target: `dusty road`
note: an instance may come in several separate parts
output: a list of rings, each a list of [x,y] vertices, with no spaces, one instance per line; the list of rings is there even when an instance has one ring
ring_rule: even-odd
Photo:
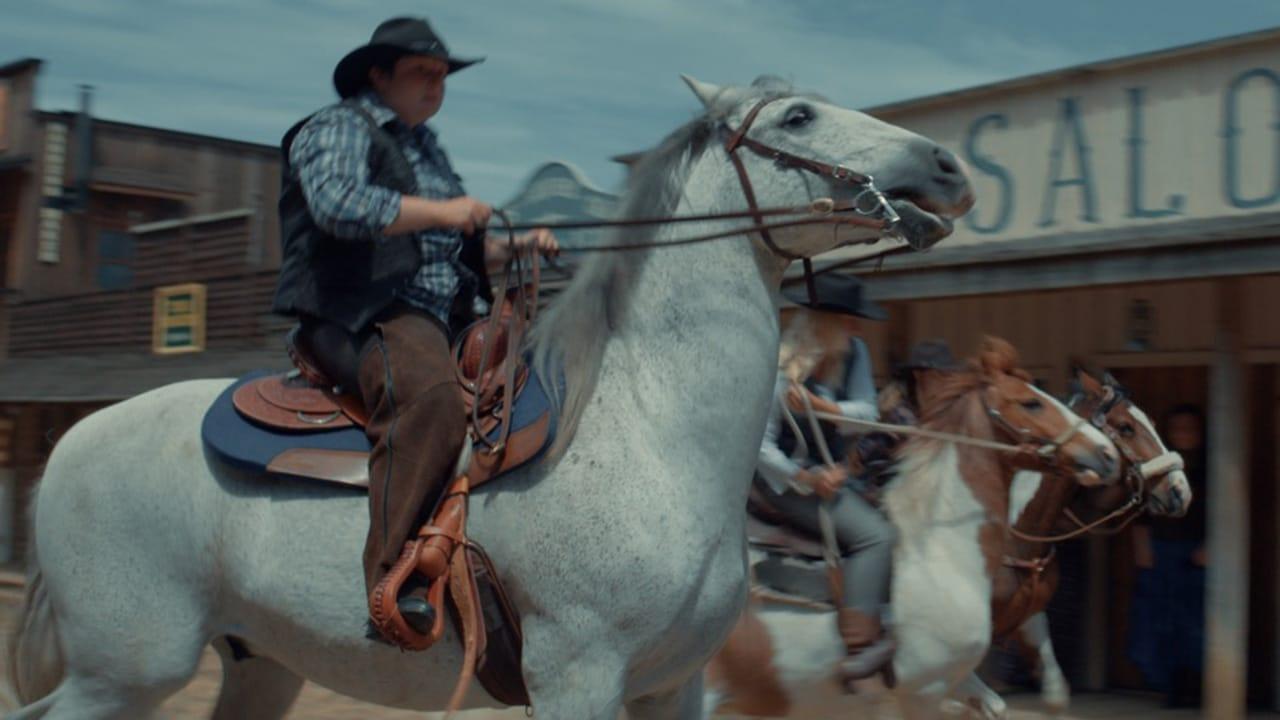
[[[292,719],[335,720],[435,720],[441,716],[378,707],[354,700],[309,683],[288,717]],[[1125,718],[1135,720],[1190,720],[1201,716],[1195,711],[1162,711],[1154,700],[1110,695],[1086,695],[1075,698],[1073,710],[1061,720],[1091,720],[1103,718]],[[202,660],[197,675],[187,687],[163,705],[161,717],[171,720],[190,720],[209,717],[218,691],[221,672],[217,656],[210,650]],[[1,639],[6,643],[19,600],[13,585],[0,579],[0,622],[5,634]],[[1045,720],[1051,716],[1036,711],[1035,699],[1029,695],[1012,698],[1014,709],[1009,720]],[[462,713],[458,720],[514,720],[525,717],[523,709],[512,709],[503,712],[481,711]],[[889,708],[864,708],[865,713],[856,713],[856,717],[871,717],[889,720],[898,716]],[[0,697],[0,710],[13,709],[7,690]],[[1280,715],[1267,714],[1249,717],[1276,720]],[[8,659],[0,654],[0,670]]]

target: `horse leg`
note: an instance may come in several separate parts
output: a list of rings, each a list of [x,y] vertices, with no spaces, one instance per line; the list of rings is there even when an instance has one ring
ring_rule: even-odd
[[[50,564],[44,538],[40,537],[43,583],[47,592],[40,598],[42,622],[57,630],[45,636],[58,646],[46,650],[61,657],[61,677],[45,698],[24,698],[30,703],[9,717],[25,720],[40,718],[47,720],[131,720],[148,717],[170,696],[186,685],[195,673],[208,636],[203,634],[204,610],[183,587],[176,587],[157,578],[150,582],[124,583],[97,571],[108,563],[88,564],[65,559]],[[121,572],[118,577],[128,578],[130,574]],[[87,542],[76,547],[92,547]]]
[[[910,693],[902,692],[894,693],[904,720],[937,720],[943,717],[942,705],[946,697],[946,690],[945,683],[938,682]]]
[[[587,628],[574,627],[578,638],[597,638],[602,641],[585,647],[573,644],[564,625],[539,618],[531,618],[525,621],[524,636],[523,674],[536,717],[548,720],[617,720],[623,706],[626,670],[626,659],[609,648],[606,640],[613,637],[597,623],[589,623]]]
[[[223,669],[223,679],[212,720],[276,720],[285,717],[302,689],[305,680],[270,658],[256,656],[236,657],[244,653],[230,639],[223,637],[212,642],[220,657]]]
[[[192,653],[188,647],[181,652],[152,652],[147,640],[135,639],[130,643],[131,650],[121,646],[116,639],[111,639],[120,653],[116,655],[99,654],[77,657],[74,648],[69,652],[67,673],[51,694],[6,716],[12,720],[134,720],[151,717],[164,700],[185,686],[195,672],[200,654],[198,647]],[[81,647],[80,643],[67,643],[73,648]]]
[[[1041,699],[1049,710],[1056,715],[1066,711],[1070,703],[1070,687],[1061,668],[1056,659],[1051,640],[1047,618],[1042,611],[1031,617],[1020,629],[1021,639],[1036,651],[1041,667]]]
[[[958,685],[952,696],[960,700],[962,704],[976,712],[982,720],[1003,720],[1007,715],[1007,704],[1000,695],[988,687],[975,673],[972,673]]]
[[[710,711],[704,708],[703,677],[702,672],[697,672],[679,688],[673,691],[637,699],[626,704],[627,716],[630,720],[700,720],[709,715]]]

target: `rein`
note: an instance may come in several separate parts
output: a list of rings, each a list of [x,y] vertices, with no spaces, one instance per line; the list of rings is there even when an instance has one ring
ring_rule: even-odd
[[[620,251],[695,244],[755,232],[766,233],[770,230],[809,225],[822,224],[837,226],[844,225],[882,230],[886,227],[884,221],[869,217],[859,208],[857,200],[839,203],[830,198],[819,198],[805,206],[779,206],[750,210],[670,216],[656,216],[607,220],[545,222],[535,223],[510,223],[503,217],[502,230],[509,232],[526,231],[535,229],[566,230],[618,227],[636,227],[749,218],[757,222],[739,228],[672,240],[614,245],[567,247],[561,251],[579,253]],[[801,219],[764,222],[762,218],[808,216]],[[849,244],[873,244],[881,238],[874,238]],[[783,257],[790,259],[798,257],[775,250]]]
[[[1132,492],[1128,501],[1121,506],[1099,519],[1085,523],[1069,508],[1064,509],[1064,515],[1078,527],[1066,533],[1050,536],[1038,536],[1022,532],[1010,525],[1010,533],[1022,540],[1035,543],[1054,543],[1074,539],[1087,534],[1110,536],[1121,533],[1143,513],[1142,506],[1149,491],[1147,485],[1151,478],[1182,469],[1183,463],[1181,456],[1175,452],[1166,451],[1157,457],[1144,461],[1138,458],[1106,420],[1107,413],[1124,397],[1108,386],[1099,408],[1089,414],[1091,424],[1108,438],[1122,455],[1126,463],[1125,480]],[[1067,403],[1073,411],[1081,398],[1078,394]],[[1108,523],[1121,518],[1121,522],[1115,527],[1104,528]]]
[[[813,412],[816,418],[839,424],[862,428],[868,430],[886,432],[894,434],[911,435],[940,440],[1013,454],[1023,454],[1026,447],[976,438],[957,434],[931,430],[910,425],[904,425],[857,419],[842,415],[819,412]]]
[[[874,244],[884,237],[903,239],[911,249],[926,250],[928,245],[914,242],[901,232],[901,219],[884,194],[876,187],[872,176],[845,167],[795,155],[747,137],[748,132],[762,109],[779,98],[769,98],[760,101],[749,111],[740,127],[735,130],[722,122],[721,129],[729,133],[724,148],[737,173],[748,208],[742,211],[602,220],[514,224],[502,212],[498,214],[507,233],[544,228],[555,230],[648,226],[730,219],[751,218],[752,225],[672,240],[640,242],[605,246],[562,248],[566,251],[578,253],[626,251],[688,245],[728,238],[754,232],[759,234],[766,247],[777,256],[789,260],[803,260],[804,275],[811,302],[816,302],[813,267],[810,258],[784,250],[774,241],[770,231],[810,225],[852,226],[880,230],[880,236],[847,244]],[[801,170],[853,186],[856,191],[852,200],[839,203],[830,198],[820,198],[805,206],[759,207],[749,176],[738,152],[741,147],[772,160],[780,167]],[[882,259],[903,249],[898,246],[859,260]],[[797,217],[802,218],[767,222],[765,218]]]

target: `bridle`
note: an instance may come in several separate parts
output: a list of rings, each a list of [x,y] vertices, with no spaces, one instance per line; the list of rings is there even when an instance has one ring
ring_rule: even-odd
[[[901,219],[884,194],[876,187],[872,176],[846,167],[800,156],[757,141],[747,135],[763,108],[785,96],[762,99],[752,107],[739,127],[734,129],[724,120],[719,129],[728,136],[723,146],[736,171],[748,206],[747,210],[658,217],[639,217],[623,219],[514,224],[503,215],[498,215],[504,229],[513,236],[514,232],[541,228],[560,230],[647,226],[745,218],[752,220],[752,225],[672,240],[650,241],[591,247],[565,247],[565,252],[602,252],[646,249],[694,244],[756,232],[771,253],[788,260],[803,260],[806,284],[812,301],[814,295],[812,263],[810,259],[784,250],[773,239],[771,230],[819,224],[857,226],[879,231],[878,236],[860,242],[871,245],[886,237],[904,240],[908,245],[895,247],[861,260],[871,260],[908,249],[927,250],[927,243],[912,240],[902,232]],[[737,150],[745,148],[776,163],[780,167],[794,169],[853,186],[856,191],[852,200],[838,203],[831,198],[817,198],[807,205],[760,207],[746,168]]]
[[[750,109],[738,130],[731,130],[726,122],[722,127],[730,134],[724,146],[739,178],[748,206],[758,224],[762,224],[759,208],[747,170],[737,150],[744,148],[771,160],[780,167],[800,170],[853,186],[858,190],[849,205],[850,209],[859,215],[881,221],[882,234],[889,236],[899,236],[901,219],[880,190],[875,186],[873,177],[839,165],[834,165],[796,155],[757,141],[747,135],[761,111],[779,98],[769,98],[760,101]],[[775,243],[767,228],[759,231],[765,245],[775,254],[786,259],[807,259],[784,250]]]
[[[1152,479],[1163,477],[1184,467],[1180,453],[1166,450],[1154,458],[1142,461],[1107,420],[1109,414],[1120,402],[1127,402],[1127,396],[1108,385],[1099,406],[1089,413],[1087,422],[1106,436],[1123,456],[1126,466],[1123,478],[1131,495],[1124,504],[1100,518],[1087,523],[1083,521],[1069,508],[1064,509],[1064,514],[1078,527],[1070,532],[1052,536],[1037,536],[1022,532],[1010,525],[1010,533],[1021,540],[1038,543],[1054,543],[1073,539],[1086,534],[1114,535],[1124,530],[1143,513],[1145,503],[1150,492],[1149,484]],[[1024,561],[1006,556],[1005,565],[1028,568],[1031,563],[1040,563],[1044,561]],[[1082,393],[1077,393],[1066,403],[1073,411],[1086,398]],[[1109,528],[1103,527],[1119,519],[1121,523]],[[1037,571],[1043,570],[1044,563]]]
[[[738,176],[744,195],[763,242],[773,254],[788,260],[802,259],[806,286],[811,304],[817,305],[816,291],[811,259],[788,252],[777,245],[766,227],[746,168],[738,152],[739,148],[745,148],[761,156],[773,160],[778,167],[796,169],[853,186],[857,191],[848,205],[853,212],[862,217],[879,221],[882,236],[902,237],[900,229],[901,219],[882,192],[876,187],[872,176],[845,167],[799,156],[760,142],[746,135],[765,106],[781,98],[767,98],[756,103],[748,113],[737,130],[731,130],[726,122],[722,127],[730,133],[724,147]]]
[[[982,399],[984,410],[989,418],[998,426],[1011,436],[1016,438],[1020,438],[1023,443],[1036,446],[1036,454],[1042,462],[1048,463],[1055,454],[1068,442],[1078,435],[1087,422],[1084,418],[1078,418],[1056,437],[1050,438],[1039,435],[1029,428],[1018,426],[1012,422],[988,402],[984,391]]]
[[[1142,513],[1142,508],[1151,491],[1150,484],[1153,479],[1165,477],[1171,473],[1184,468],[1184,460],[1178,452],[1166,450],[1155,457],[1145,460],[1138,457],[1130,445],[1107,420],[1108,415],[1118,404],[1129,401],[1124,392],[1107,384],[1100,404],[1089,416],[1091,424],[1110,439],[1126,462],[1124,480],[1131,493],[1130,499],[1116,511],[1105,517],[1102,522],[1089,523],[1090,531],[1126,513],[1131,513],[1122,523],[1114,528],[1097,531],[1106,534],[1115,534],[1121,531]],[[1069,519],[1082,529],[1086,526],[1068,507],[1064,512]],[[1084,393],[1077,393],[1068,402],[1068,406],[1073,408],[1084,400]]]

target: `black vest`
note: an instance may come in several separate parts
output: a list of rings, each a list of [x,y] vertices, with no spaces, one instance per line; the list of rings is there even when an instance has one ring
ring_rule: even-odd
[[[330,235],[316,225],[307,205],[299,176],[288,160],[291,143],[311,116],[292,126],[282,140],[282,185],[278,207],[281,226],[282,262],[272,310],[285,315],[306,314],[341,325],[355,334],[395,300],[395,293],[411,279],[422,263],[418,239],[412,234],[384,237],[377,241],[341,239]],[[408,195],[417,195],[416,174],[393,136],[380,126],[354,99],[341,104],[360,115],[368,124],[371,142],[368,157],[370,183]],[[485,268],[483,242],[474,236],[464,240],[460,260],[477,275],[480,296],[492,301]]]

